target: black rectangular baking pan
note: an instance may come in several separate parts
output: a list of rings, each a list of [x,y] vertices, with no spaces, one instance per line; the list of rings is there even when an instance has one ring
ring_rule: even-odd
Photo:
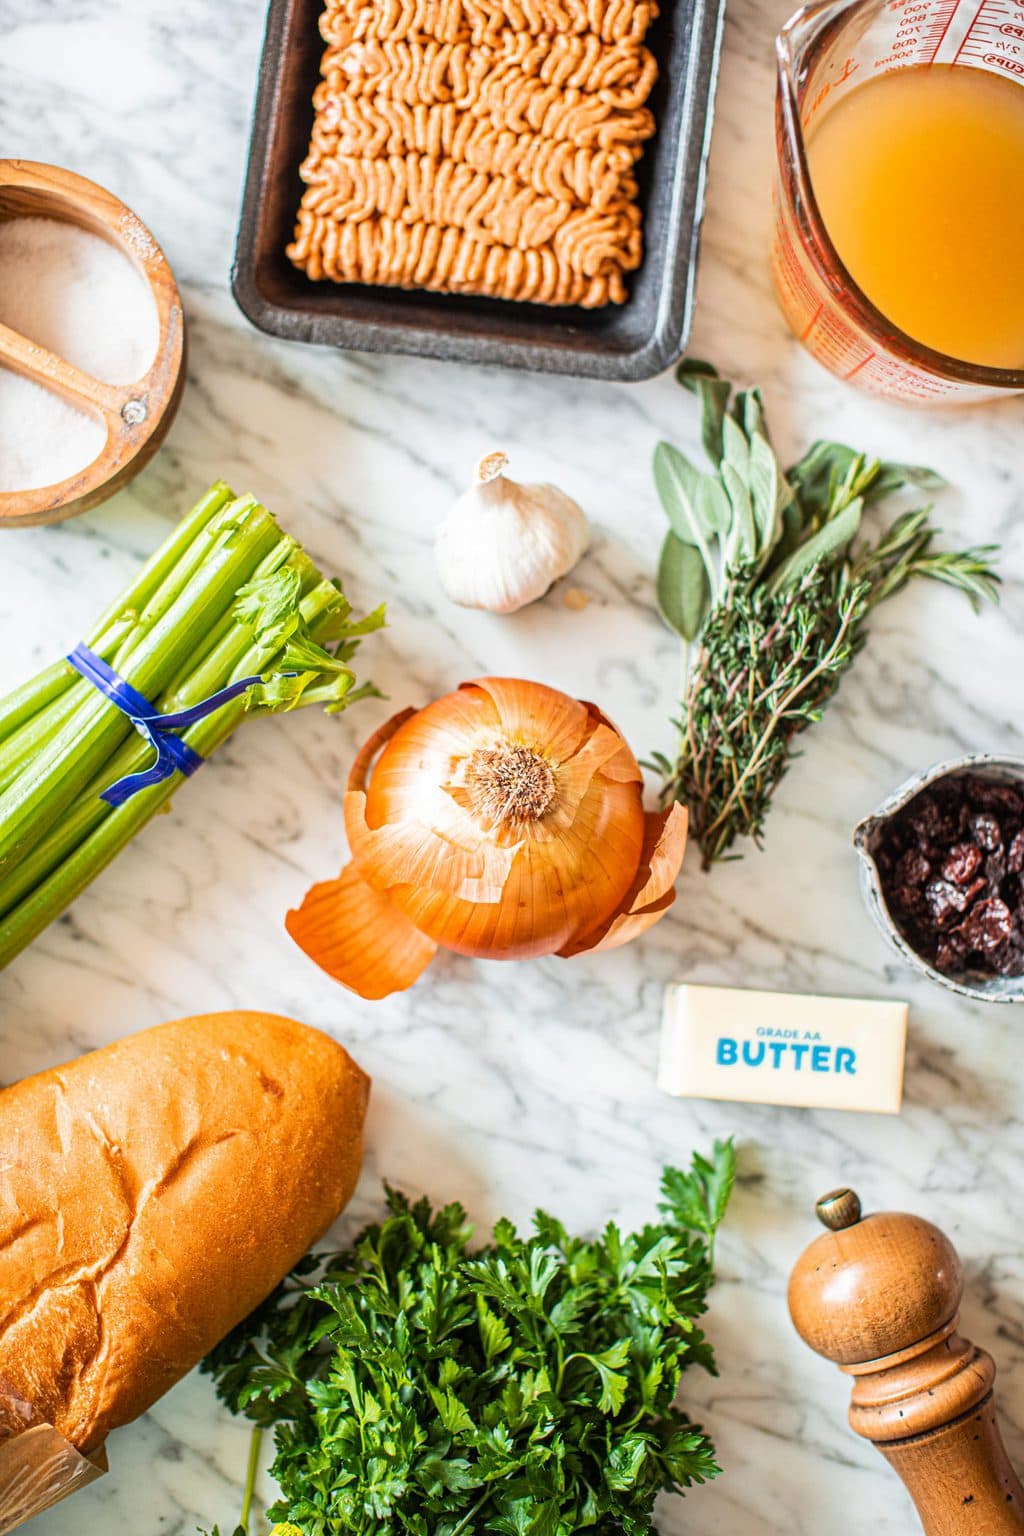
[[[240,308],[258,328],[279,337],[355,350],[399,353],[612,380],[637,381],[659,374],[681,355],[689,332],[724,0],[663,0],[663,10],[647,39],[661,66],[652,102],[658,128],[639,165],[646,255],[624,305],[588,310],[310,280],[285,257],[303,189],[298,172],[307,150],[323,45],[318,26],[323,0],[271,0],[258,82],[247,175],[232,278],[233,291]]]

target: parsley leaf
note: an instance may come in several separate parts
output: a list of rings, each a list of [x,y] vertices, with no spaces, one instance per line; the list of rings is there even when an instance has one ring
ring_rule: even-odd
[[[658,1491],[681,1492],[718,1474],[712,1444],[675,1402],[681,1374],[692,1363],[714,1371],[712,1351],[698,1324],[712,1280],[712,1245],[732,1188],[736,1166],[731,1142],[716,1143],[710,1159],[695,1154],[689,1170],[664,1170],[660,1222],[628,1235],[611,1224],[595,1239],[573,1238],[555,1218],[539,1211],[527,1236],[502,1219],[488,1243],[476,1249],[461,1205],[438,1209],[388,1188],[385,1219],[366,1228],[347,1251],[304,1260],[271,1297],[203,1362],[227,1407],[274,1431],[276,1458],[272,1470],[282,1493],[268,1517],[296,1536],[481,1536],[484,1531],[502,1536],[647,1536]]]

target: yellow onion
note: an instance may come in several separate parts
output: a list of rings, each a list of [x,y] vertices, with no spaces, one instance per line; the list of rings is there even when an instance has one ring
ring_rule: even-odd
[[[352,860],[337,879],[312,886],[300,908],[289,913],[285,924],[296,942],[335,979],[366,998],[379,998],[412,985],[441,947],[475,957],[514,959],[613,948],[637,936],[668,911],[685,849],[687,818],[678,804],[662,814],[644,813],[641,770],[623,737],[597,708],[545,686],[513,679],[483,678],[418,710],[399,713],[365,743],[350,773],[343,809]]]

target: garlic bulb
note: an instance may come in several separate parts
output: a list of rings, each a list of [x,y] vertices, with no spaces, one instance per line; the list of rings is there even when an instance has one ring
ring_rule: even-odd
[[[546,484],[520,485],[504,475],[509,460],[503,452],[493,452],[480,461],[472,488],[458,499],[438,531],[435,548],[438,571],[446,594],[457,604],[502,613],[513,612],[540,597],[575,565],[589,544],[588,522],[579,506],[556,487]]]

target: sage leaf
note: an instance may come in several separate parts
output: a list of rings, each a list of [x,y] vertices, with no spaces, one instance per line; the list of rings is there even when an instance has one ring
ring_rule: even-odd
[[[697,505],[698,489],[701,475],[682,453],[667,443],[659,443],[655,449],[654,462],[654,479],[661,503],[674,533],[684,542],[700,547],[702,536]]]
[[[758,434],[767,440],[767,431],[763,411],[763,405],[760,389],[754,388],[738,394],[734,412],[748,438],[752,440]]]
[[[776,457],[766,439],[757,432],[750,440],[749,486],[753,505],[758,544],[757,552],[763,560],[774,548],[780,532],[780,483],[782,478]]]
[[[697,508],[703,526],[723,540],[728,533],[732,519],[732,511],[729,499],[719,478],[705,474],[700,477],[697,493]]]
[[[667,443],[658,443],[654,456],[654,478],[659,497],[676,537],[699,550],[711,583],[715,583],[716,569],[709,541],[714,538],[714,530],[703,525],[698,505],[698,490],[701,477],[683,454]]]
[[[722,427],[723,462],[733,467],[740,479],[746,481],[749,475],[750,455],[750,446],[743,430],[729,414],[723,416]]]
[[[782,512],[782,530],[774,552],[781,558],[788,555],[798,546],[805,532],[804,517],[800,504],[795,498]]]
[[[815,566],[830,563],[834,557],[846,550],[859,528],[863,510],[863,501],[858,497],[799,546],[773,573],[767,584],[768,592],[773,595],[793,587]]]
[[[696,359],[683,359],[676,369],[676,381],[700,396],[702,412],[701,429],[703,446],[710,460],[717,465],[723,457],[722,427],[731,391],[729,382],[720,378],[712,365]]]
[[[842,481],[854,460],[860,458],[852,449],[844,445],[818,439],[789,472],[789,479],[800,501],[804,515],[804,527],[813,522],[820,522],[825,519],[835,484]]]
[[[686,641],[691,642],[697,637],[710,604],[710,590],[706,571],[700,553],[692,545],[684,543],[671,531],[664,542],[659,563],[657,582],[657,597],[659,610],[666,624]]]
[[[906,485],[930,494],[943,489],[947,483],[944,477],[935,471],[926,467],[886,461],[880,465],[878,476],[871,488],[870,500],[876,500]]]
[[[726,560],[727,569],[731,571],[755,558],[757,551],[757,543],[751,499],[746,481],[729,461],[723,460],[720,469],[722,480],[732,508],[732,518]]]

